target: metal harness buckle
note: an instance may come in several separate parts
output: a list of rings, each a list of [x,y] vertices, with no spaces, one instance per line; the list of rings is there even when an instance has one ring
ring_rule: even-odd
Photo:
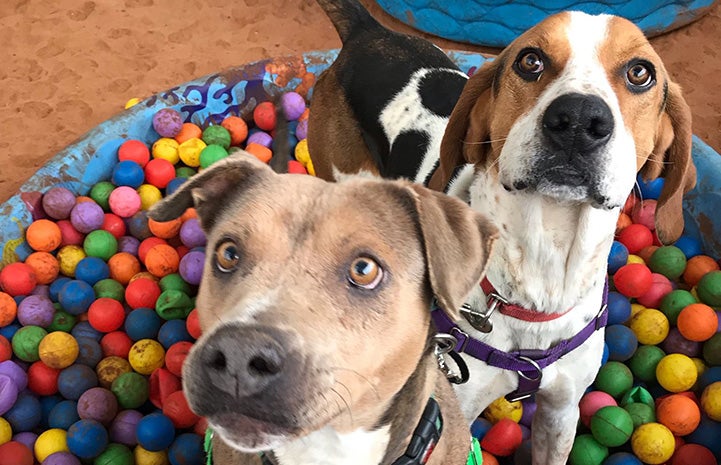
[[[532,365],[537,374],[533,377],[528,376],[522,371],[518,370],[517,372],[518,376],[532,383],[534,387],[528,390],[512,393],[505,396],[507,401],[512,402],[518,401],[529,398],[539,389],[543,374],[542,370],[536,361],[526,356],[518,356],[518,359],[525,361]]]
[[[509,302],[497,293],[491,293],[486,297],[487,309],[484,311],[478,311],[473,309],[469,304],[465,303],[461,307],[460,312],[469,323],[476,329],[483,333],[489,333],[493,330],[493,325],[490,319],[492,315],[500,304],[507,305]]]
[[[434,350],[438,365],[442,373],[452,382],[459,385],[463,380],[463,375],[454,371],[446,362],[445,356],[453,351],[458,342],[458,340],[453,335],[446,333],[438,333],[432,338],[435,345]]]

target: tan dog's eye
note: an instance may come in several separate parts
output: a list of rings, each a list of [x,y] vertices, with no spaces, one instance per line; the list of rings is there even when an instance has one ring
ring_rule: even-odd
[[[537,81],[545,68],[543,55],[539,50],[533,49],[527,49],[520,52],[513,66],[513,67],[519,76],[528,81]]]
[[[374,289],[380,282],[383,276],[383,271],[377,262],[370,258],[364,257],[359,257],[354,260],[349,267],[348,276],[349,281],[355,286],[367,289]]]
[[[655,82],[655,71],[652,64],[642,61],[634,61],[629,64],[626,73],[626,81],[631,91],[639,92],[649,89]]]
[[[216,266],[221,272],[228,273],[235,269],[240,261],[240,255],[236,243],[231,240],[225,240],[218,245],[215,252],[215,260]]]

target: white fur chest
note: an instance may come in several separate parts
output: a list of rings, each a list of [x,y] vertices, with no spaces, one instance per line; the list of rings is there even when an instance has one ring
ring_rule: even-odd
[[[357,430],[351,433],[341,434],[330,427],[326,427],[307,436],[294,441],[274,451],[280,465],[335,465],[339,464],[350,465],[372,465],[379,464],[384,457],[390,438],[389,427],[386,426],[374,431]]]

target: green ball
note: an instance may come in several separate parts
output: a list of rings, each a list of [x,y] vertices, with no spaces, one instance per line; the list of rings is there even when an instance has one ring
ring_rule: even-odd
[[[231,155],[237,152],[243,151],[244,150],[240,147],[236,146],[231,146],[228,150],[228,154]]]
[[[93,288],[98,299],[102,297],[111,298],[124,304],[124,299],[125,289],[123,285],[114,279],[108,278],[97,282],[93,287]]]
[[[181,319],[186,318],[193,309],[194,305],[190,297],[182,291],[170,289],[161,293],[156,302],[156,311],[160,317],[166,320]]]
[[[702,277],[697,286],[697,294],[702,302],[712,307],[721,307],[721,271],[713,271],[708,273],[707,273]]]
[[[616,447],[624,444],[629,440],[634,429],[633,421],[629,413],[621,407],[615,406],[606,406],[598,410],[592,417],[590,423],[590,427],[593,437],[602,445],[609,447]]]
[[[674,290],[663,297],[659,308],[667,317],[671,325],[675,326],[677,321],[678,315],[686,306],[697,302],[695,297],[689,292],[685,290]]]
[[[721,366],[721,333],[717,333],[705,342],[704,341],[703,348],[703,357],[706,362],[709,366]]]
[[[200,164],[201,168],[207,168],[216,162],[228,156],[227,150],[223,147],[215,144],[211,144],[206,147],[201,151],[200,158]]]
[[[197,172],[196,170],[190,167],[186,166],[178,166],[175,171],[176,171],[176,177],[183,178],[189,178],[198,173]]]
[[[569,465],[599,465],[608,457],[609,453],[608,448],[597,441],[594,438],[591,434],[583,434],[576,437],[570,453],[569,460]]]
[[[134,465],[135,462],[133,453],[127,446],[116,443],[110,443],[103,452],[94,459],[93,465]]]
[[[101,181],[93,186],[90,191],[89,196],[91,198],[99,205],[100,205],[105,212],[110,212],[109,199],[110,195],[115,188],[115,187],[111,182],[105,181]]]
[[[637,402],[628,404],[623,408],[629,413],[632,420],[634,429],[643,424],[655,422],[656,420],[654,408],[644,403]]]
[[[616,361],[609,361],[601,367],[594,382],[597,389],[607,393],[617,399],[632,387],[633,383],[633,375],[630,369],[623,363]]]
[[[160,279],[159,284],[161,291],[173,290],[180,291],[186,294],[190,294],[192,291],[191,287],[178,273],[174,273],[165,276]]]
[[[686,266],[686,259],[685,255],[678,247],[672,246],[660,246],[651,256],[648,266],[653,272],[661,274],[670,279],[675,280],[683,274]]]
[[[60,310],[55,313],[52,324],[47,328],[48,333],[49,332],[61,331],[69,333],[72,329],[77,321],[76,317],[64,311]]]
[[[116,395],[119,405],[124,409],[135,409],[141,406],[148,400],[149,394],[149,384],[147,379],[143,376],[135,372],[129,372],[121,375],[112,382],[111,387],[111,391]]]
[[[110,232],[103,230],[96,230],[89,233],[84,240],[83,247],[87,255],[87,256],[100,258],[107,262],[117,251],[117,240]]]
[[[13,335],[11,344],[14,354],[23,361],[28,362],[35,362],[40,359],[38,351],[38,348],[41,341],[48,333],[44,328],[31,325],[22,327]]]
[[[656,367],[661,359],[666,355],[664,351],[657,346],[649,345],[640,345],[634,354],[628,362],[628,366],[635,377],[639,380],[646,382],[654,382],[656,379]]]
[[[229,149],[231,141],[231,137],[229,131],[223,127],[219,125],[211,125],[204,130],[202,134],[202,140],[208,145],[214,144],[222,146],[225,149]]]
[[[627,391],[621,399],[618,404],[619,406],[624,407],[631,403],[643,403],[650,406],[650,407],[655,408],[655,400],[651,394],[644,388],[640,386],[635,386]]]

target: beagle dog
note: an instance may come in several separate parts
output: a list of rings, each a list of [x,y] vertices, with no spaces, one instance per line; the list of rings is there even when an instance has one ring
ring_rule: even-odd
[[[353,103],[375,98],[382,76],[395,78],[396,61],[411,60],[404,68],[424,69],[424,48],[416,45],[418,39],[405,39],[374,22],[350,0],[328,12],[344,40],[339,60],[320,78],[313,99],[308,145],[315,164],[327,167],[321,174],[331,179],[334,172],[365,169],[391,178],[420,172],[419,167],[440,163],[430,177],[429,186],[459,196],[494,222],[500,231],[483,282],[470,293],[457,323],[440,316],[435,319],[438,329],[457,337],[456,349],[470,369],[470,381],[456,386],[462,409],[470,423],[496,398],[506,395],[515,400],[534,394],[537,405],[532,427],[532,461],[538,465],[564,465],[572,445],[579,416],[578,402],[600,367],[604,340],[606,263],[620,210],[633,187],[638,173],[647,181],[664,175],[665,183],[656,209],[656,234],[662,243],[674,242],[683,231],[682,195],[695,186],[695,169],[691,159],[691,114],[678,85],[672,81],[657,54],[636,25],[620,17],[569,12],[553,15],[521,35],[494,60],[487,63],[466,82],[443,132],[428,131],[429,142],[403,154],[404,169],[388,172],[377,161],[390,156],[370,130],[368,108]],[[394,102],[418,88],[409,72],[404,86],[379,106],[375,124],[385,128],[383,115],[396,108],[395,130],[385,129],[383,136],[390,144],[422,101],[394,108]],[[389,72],[375,72],[373,87],[349,86],[353,81],[363,82],[368,61],[385,63]],[[393,59],[383,41],[408,49]],[[441,140],[439,153],[428,150]]]

